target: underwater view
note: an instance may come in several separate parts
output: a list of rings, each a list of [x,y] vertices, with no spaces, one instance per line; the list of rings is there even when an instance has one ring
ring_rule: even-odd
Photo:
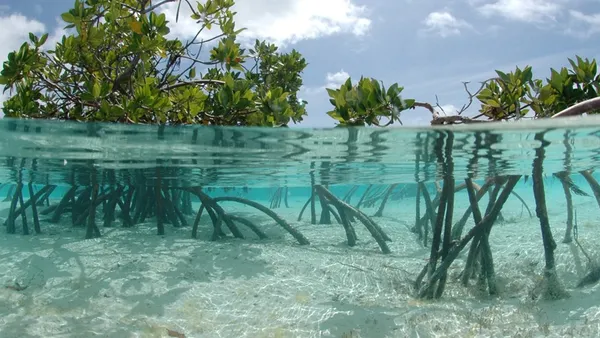
[[[600,118],[592,116],[546,121],[384,129],[363,127],[320,129],[133,125],[0,119],[0,291],[0,337],[278,337],[600,337],[600,220],[600,174]]]

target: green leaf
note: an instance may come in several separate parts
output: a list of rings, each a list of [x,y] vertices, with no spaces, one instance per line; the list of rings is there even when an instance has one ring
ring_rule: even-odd
[[[81,99],[84,101],[94,101],[95,99],[95,98],[91,93],[85,92],[83,93],[81,93]]]
[[[229,88],[230,87],[224,87],[219,91],[218,96],[219,103],[225,107],[228,107],[232,100],[232,96],[231,91]]]
[[[488,100],[483,100],[483,103],[488,105],[492,107],[499,108],[501,107],[500,103],[497,100],[493,99],[486,99]]]
[[[531,81],[532,79],[532,67],[528,66],[523,70],[522,74],[522,78],[523,83],[527,83]]]
[[[239,29],[233,32],[233,35],[238,35],[242,32],[246,30],[248,28],[243,28]]]
[[[493,96],[494,94],[490,88],[485,88],[480,91],[480,93],[476,96],[479,98],[488,98]]]
[[[142,23],[138,21],[133,20],[129,22],[129,25],[132,31],[136,33],[141,35],[142,33]]]
[[[336,111],[335,110],[327,112],[327,116],[328,115],[339,122],[343,122],[345,121],[344,118]]]
[[[163,12],[156,17],[155,24],[157,27],[161,27],[165,25],[166,23],[166,16]]]
[[[43,45],[47,40],[48,36],[48,33],[45,33],[39,40],[37,46],[39,47]]]
[[[345,81],[344,86],[345,86],[347,90],[351,90],[352,88],[352,84],[351,77],[350,77]]]
[[[552,87],[551,87],[547,85],[543,87],[542,87],[538,98],[542,101],[546,101],[553,93]]]
[[[562,77],[559,75],[557,76],[552,76],[549,82],[553,89],[557,90],[558,92],[562,94],[564,86]]]
[[[499,70],[496,70],[496,72],[502,81],[506,82],[510,82],[510,77],[505,73]]]
[[[101,87],[99,83],[98,82],[94,82],[92,89],[92,94],[95,99],[99,98],[100,94],[101,94]]]
[[[170,29],[168,27],[164,26],[160,28],[156,31],[161,35],[166,35],[170,33]]]
[[[578,68],[578,65],[570,58],[568,58],[568,62],[569,62],[573,69],[574,70]],[[578,58],[578,62],[580,60],[579,56]]]
[[[329,96],[330,97],[334,99],[336,98],[339,91],[339,90],[328,88],[326,88],[326,90]]]
[[[75,23],[75,18],[71,13],[67,12],[66,13],[62,13],[61,16],[62,20],[66,22],[67,23]]]

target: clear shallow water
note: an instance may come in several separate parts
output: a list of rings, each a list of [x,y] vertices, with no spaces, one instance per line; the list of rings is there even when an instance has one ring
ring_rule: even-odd
[[[437,180],[440,173],[438,150],[451,129],[454,138],[452,150],[455,177],[459,179],[471,174],[478,178],[500,174],[530,174],[535,149],[542,144],[533,138],[537,132],[544,132],[544,140],[548,142],[544,169],[547,174],[565,170],[565,165],[573,172],[597,167],[600,162],[600,117],[588,117],[541,121],[526,121],[518,123],[481,124],[448,128],[416,128],[290,129],[183,127],[140,126],[47,121],[0,120],[0,182],[14,180],[16,172],[22,167],[35,182],[52,184],[85,179],[91,165],[99,172],[110,172],[112,181],[126,184],[139,174],[151,182],[160,166],[164,184],[241,187],[310,186],[311,178],[317,183],[336,184],[390,184]],[[419,165],[415,166],[418,155]]]
[[[580,290],[574,286],[586,272],[586,259],[574,244],[563,244],[567,211],[561,183],[550,174],[569,170],[573,181],[589,196],[572,196],[579,221],[578,234],[588,253],[596,260],[600,243],[597,202],[579,171],[594,169],[600,165],[600,119],[593,117],[505,124],[483,124],[450,128],[330,129],[279,129],[131,126],[0,119],[0,232],[0,270],[4,271],[0,284],[0,337],[167,337],[170,329],[190,337],[490,337],[513,336],[594,337],[600,335],[600,293],[597,284]],[[451,155],[457,185],[471,174],[481,186],[486,177],[497,175],[531,175],[535,150],[543,144],[533,138],[544,131],[546,196],[556,248],[557,274],[572,296],[569,301],[539,302],[531,297],[543,272],[543,249],[530,180],[520,180],[515,189],[530,209],[515,197],[509,199],[490,237],[501,293],[496,299],[477,291],[474,280],[468,288],[459,284],[459,274],[465,263],[464,253],[453,265],[445,294],[439,303],[415,299],[412,284],[428,259],[430,250],[411,230],[415,223],[415,181],[424,182],[433,199],[440,179],[450,130],[453,140]],[[364,212],[392,238],[387,256],[362,224],[354,220],[359,242],[350,248],[340,224],[322,220],[322,206],[315,200],[315,221],[311,221],[311,184],[327,184],[332,194]],[[263,212],[225,199],[218,202],[242,232],[243,238],[233,238],[229,229],[220,223],[227,236],[214,241],[214,222],[206,212],[202,213],[196,238],[189,236],[202,201],[193,194],[184,197],[182,187],[200,187],[209,198],[238,197],[266,206],[311,243],[303,245]],[[469,206],[465,190],[455,193],[454,224]],[[25,214],[14,211],[49,186],[55,186],[49,195],[41,194],[36,213],[29,205]],[[95,209],[90,213],[91,182],[99,185]],[[83,240],[91,223],[99,229],[100,239]],[[261,240],[242,220],[255,224],[268,237]],[[34,233],[35,212],[39,218],[41,234]],[[7,235],[11,212],[16,229]],[[469,216],[463,234],[475,225]],[[479,204],[483,213],[488,202],[486,195]],[[164,235],[156,236],[159,223],[164,227]],[[20,202],[16,182],[23,182]],[[420,216],[424,217],[425,205],[421,200]],[[392,191],[382,210],[387,190]]]

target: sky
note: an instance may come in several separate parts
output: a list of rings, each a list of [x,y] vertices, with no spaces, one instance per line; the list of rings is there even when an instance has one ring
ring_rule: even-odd
[[[387,87],[395,82],[404,87],[403,97],[440,106],[450,115],[469,101],[462,82],[469,81],[471,90],[476,91],[480,82],[493,76],[495,69],[507,72],[519,67],[532,66],[536,78],[548,77],[551,68],[568,67],[568,59],[577,56],[600,59],[600,0],[295,0],[236,0],[236,27],[247,27],[241,37],[243,41],[266,40],[279,46],[284,52],[295,48],[306,58],[308,65],[303,74],[304,84],[298,96],[307,101],[308,116],[296,127],[332,127],[336,122],[326,114],[332,108],[325,88],[337,88],[350,76],[356,82],[361,76],[377,78]],[[29,32],[50,34],[49,43],[55,43],[64,33],[60,15],[73,6],[73,0],[1,0],[0,6],[0,62],[4,61],[8,53],[18,48],[27,38]],[[160,9],[173,21],[170,34],[186,39],[198,29],[194,22],[181,19],[174,24],[176,3]],[[428,125],[432,115],[426,110],[418,108],[401,113],[403,125]],[[474,114],[478,108],[475,103],[467,113]]]

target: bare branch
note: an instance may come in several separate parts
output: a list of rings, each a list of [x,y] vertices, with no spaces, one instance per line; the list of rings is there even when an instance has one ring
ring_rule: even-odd
[[[462,107],[458,112],[458,115],[460,115],[466,111],[472,104],[473,102],[473,98],[475,98],[484,88],[489,82],[497,79],[497,77],[493,77],[486,80],[480,83],[481,85],[480,87],[474,94],[469,91],[468,84],[471,83],[467,81],[463,82],[463,85],[468,95],[468,98],[469,102]]]
[[[484,120],[477,120],[457,115],[452,115],[454,116],[448,116],[436,117],[431,121],[431,125],[438,125],[459,124],[466,124],[481,123],[492,122],[494,121]]]
[[[131,76],[136,67],[140,60],[140,55],[136,53],[133,60],[128,68],[120,75],[114,80],[113,85],[113,91],[116,90],[121,90],[121,86],[122,82],[128,80]]]
[[[198,80],[181,82],[171,85],[161,89],[163,91],[167,91],[181,87],[191,85],[206,85],[213,84],[224,85],[226,81],[217,80],[205,79],[202,79]]]
[[[204,65],[216,65],[220,63],[218,61],[214,61],[208,62],[199,60],[199,59],[184,55],[180,55],[179,57],[187,59],[193,61],[194,63],[198,63]]]
[[[447,116],[447,114],[443,107],[439,104],[439,99],[437,94],[435,95],[436,99],[436,107],[439,108],[442,113]]]
[[[215,36],[211,38],[197,42],[194,42],[194,44],[201,44],[201,45],[215,40],[225,36],[227,36],[227,34],[223,33],[220,34]]]
[[[437,117],[437,114],[433,108],[432,104],[419,102],[414,102],[413,106],[413,110],[416,107],[420,107],[425,108],[430,111],[434,118]]]
[[[140,13],[142,14],[146,14],[154,10],[155,9],[160,7],[168,3],[178,1],[178,0],[164,0],[160,2],[145,9]],[[182,0],[179,0],[180,1]]]

